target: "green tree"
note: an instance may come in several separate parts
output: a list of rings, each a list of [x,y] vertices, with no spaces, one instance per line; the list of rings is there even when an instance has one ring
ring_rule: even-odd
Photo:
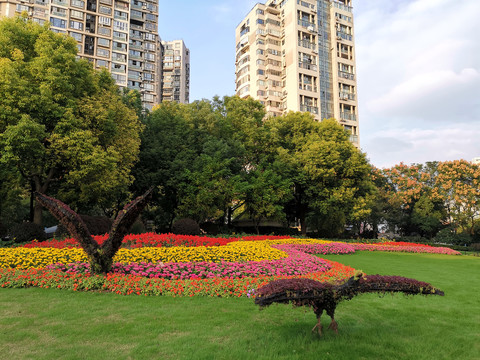
[[[76,206],[98,203],[105,209],[115,206],[115,201],[120,195],[125,196],[128,186],[132,181],[130,170],[137,158],[140,142],[141,125],[134,111],[125,105],[110,75],[106,71],[96,72],[87,61],[76,59],[77,49],[74,39],[50,31],[47,26],[42,26],[19,17],[0,20],[0,162],[5,166],[15,166],[27,184],[33,184],[34,190],[46,194],[54,188],[59,191],[59,197]],[[34,222],[42,224],[42,207],[37,202],[34,213]]]
[[[309,114],[291,112],[284,116],[270,119],[268,122],[271,127],[279,159],[284,163],[284,176],[290,178],[293,185],[293,202],[289,207],[300,221],[302,233],[306,234],[307,218],[311,219],[311,225],[317,225],[317,230],[323,230],[318,225],[326,219],[330,220],[336,219],[338,232],[342,229],[346,221],[354,221],[369,214],[367,197],[374,190],[371,178],[371,168],[364,155],[349,141],[348,136],[341,126],[333,119],[315,122]]]

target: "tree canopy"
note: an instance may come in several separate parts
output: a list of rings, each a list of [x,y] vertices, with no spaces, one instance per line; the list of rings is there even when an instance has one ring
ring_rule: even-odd
[[[24,18],[4,18],[0,23],[0,160],[1,166],[14,167],[22,176],[25,184],[42,193],[55,192],[59,198],[80,208],[94,202],[103,209],[113,208],[118,197],[124,196],[133,180],[130,171],[138,156],[142,126],[134,110],[124,103],[116,85],[107,71],[95,71],[88,62],[77,58],[77,45],[73,38],[50,31],[47,26],[41,26]],[[42,223],[41,208],[37,203],[34,218],[36,223]]]

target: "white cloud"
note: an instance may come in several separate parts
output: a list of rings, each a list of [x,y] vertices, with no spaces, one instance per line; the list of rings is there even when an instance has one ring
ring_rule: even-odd
[[[367,138],[368,146],[372,151],[367,153],[372,163],[379,167],[388,167],[403,162],[408,164],[413,163],[423,163],[427,161],[464,159],[469,161],[476,156],[480,156],[478,141],[480,137],[480,123],[475,124],[452,124],[452,126],[439,127],[434,129],[404,128],[397,128],[380,131]],[[440,153],[442,158],[437,157]]]
[[[480,155],[479,134],[480,110],[480,42],[477,35],[478,17],[480,13],[480,0],[411,0],[388,2],[377,0],[356,0],[354,9],[355,21],[361,140],[362,147],[376,166],[389,166],[399,162],[420,162],[430,160],[451,160],[455,158],[469,159]]]

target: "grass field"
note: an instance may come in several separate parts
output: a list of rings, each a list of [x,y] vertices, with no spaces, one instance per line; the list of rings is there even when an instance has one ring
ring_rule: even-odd
[[[339,335],[327,330],[321,338],[310,332],[316,320],[312,310],[294,309],[287,305],[274,305],[260,312],[251,299],[143,297],[95,293],[80,293],[37,288],[0,290],[0,359],[323,359],[480,359],[480,257],[396,253],[362,252],[353,255],[328,255],[323,257],[344,263],[371,274],[399,275],[429,282],[445,291],[446,297],[430,296],[405,297],[399,294],[381,298],[373,294],[363,295],[338,305],[336,317],[339,327]],[[329,321],[326,315],[324,319],[324,330]]]

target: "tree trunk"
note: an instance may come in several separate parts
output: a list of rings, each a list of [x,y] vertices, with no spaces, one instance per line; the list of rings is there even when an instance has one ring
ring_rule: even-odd
[[[42,226],[43,222],[43,210],[42,205],[37,202],[34,207],[33,218],[33,222],[38,225]]]
[[[34,222],[34,199],[35,185],[33,181],[31,181],[30,184],[31,188],[30,195],[30,211],[29,220],[30,222]]]
[[[306,216],[302,214],[300,218],[301,233],[302,235],[306,235],[307,231],[305,217]]]

